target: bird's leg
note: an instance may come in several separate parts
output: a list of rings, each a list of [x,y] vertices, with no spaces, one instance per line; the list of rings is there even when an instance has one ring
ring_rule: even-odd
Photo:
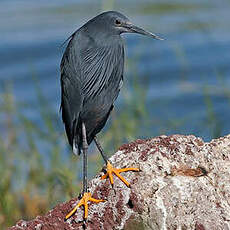
[[[85,125],[86,124],[82,123],[82,141],[83,159],[83,195],[79,202],[70,213],[66,215],[65,219],[67,219],[73,215],[76,212],[77,208],[83,205],[84,207],[84,220],[86,220],[88,216],[88,201],[90,201],[96,203],[103,202],[106,200],[99,200],[92,197],[90,192],[88,192],[87,172],[87,157],[88,145],[86,135],[86,130]]]
[[[130,187],[130,183],[123,177],[119,174],[122,172],[133,171],[141,171],[137,168],[126,168],[118,169],[113,167],[110,161],[109,161],[95,135],[94,140],[94,141],[105,162],[107,165],[107,170],[106,174],[101,177],[101,179],[105,179],[109,177],[110,182],[113,187],[114,182],[113,178],[113,174],[115,174],[126,186]]]
[[[97,139],[96,135],[94,138],[94,141],[102,157],[106,164],[108,162],[108,158],[105,153],[102,147]]]
[[[83,195],[85,192],[86,194],[88,190],[87,173],[87,164],[88,158],[87,160],[88,145],[86,135],[86,130],[85,125],[86,124],[82,123],[82,142],[83,158]]]

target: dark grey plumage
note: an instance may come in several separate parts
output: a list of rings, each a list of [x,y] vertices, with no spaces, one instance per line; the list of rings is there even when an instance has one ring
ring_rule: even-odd
[[[123,81],[124,59],[124,46],[120,34],[124,32],[138,33],[158,38],[157,36],[131,24],[127,17],[117,12],[111,11],[99,15],[89,21],[74,33],[71,37],[62,59],[61,64],[61,102],[62,116],[69,142],[73,149],[78,149],[79,153],[82,146],[82,132],[81,126],[82,122],[85,124],[88,144],[90,144],[95,136],[104,126],[108,118],[113,107],[114,102],[118,96]]]

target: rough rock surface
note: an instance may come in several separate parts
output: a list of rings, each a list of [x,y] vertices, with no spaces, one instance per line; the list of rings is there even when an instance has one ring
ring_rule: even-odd
[[[86,229],[124,229],[128,230],[153,229],[179,229],[183,230],[188,229],[205,230],[225,230],[230,229],[230,135],[214,140],[209,143],[205,143],[199,138],[192,136],[172,135],[174,136],[162,136],[146,140],[137,140],[129,144],[123,145],[115,155],[110,159],[115,167],[139,167],[142,172],[127,172],[122,174],[132,184],[131,189],[126,187],[119,179],[115,178],[115,185],[113,190],[111,187],[108,180],[100,180],[101,172],[94,179],[90,181],[89,188],[94,197],[100,199],[107,199],[108,201],[104,203],[94,204],[89,205],[89,214],[88,221],[85,226]],[[64,217],[72,208],[78,199],[74,198],[68,202],[60,204],[50,211],[44,216],[39,216],[30,221],[20,221],[9,230],[20,230],[24,229],[43,230],[56,230],[85,229],[82,222],[83,210],[79,209],[70,219],[65,222]]]

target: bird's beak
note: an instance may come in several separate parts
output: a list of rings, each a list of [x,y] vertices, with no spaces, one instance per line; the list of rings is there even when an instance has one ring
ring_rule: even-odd
[[[161,38],[158,36],[139,27],[134,25],[130,23],[128,23],[123,26],[129,31],[126,32],[135,33],[136,33],[151,37],[155,39],[161,40],[165,40],[162,38]]]

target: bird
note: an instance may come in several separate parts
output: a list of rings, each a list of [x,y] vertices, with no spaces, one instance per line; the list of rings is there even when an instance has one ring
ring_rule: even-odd
[[[114,103],[118,96],[123,84],[124,74],[124,43],[121,34],[126,33],[135,33],[148,36],[160,40],[164,39],[135,25],[122,13],[115,11],[108,11],[100,14],[91,19],[78,29],[67,39],[68,43],[65,50],[60,64],[61,80],[61,104],[62,118],[67,136],[68,141],[75,155],[83,154],[83,189],[81,198],[78,204],[66,215],[65,219],[70,218],[80,206],[84,205],[84,221],[88,216],[88,202],[92,202],[97,203],[106,201],[93,198],[91,194],[88,190],[87,171],[87,158],[88,146],[94,141],[106,164],[106,172],[101,179],[109,178],[111,185],[114,183],[113,177],[114,173],[126,186],[131,187],[125,178],[120,175],[121,172],[132,171],[139,171],[139,168],[125,168],[119,169],[113,167],[97,138],[97,135],[105,125],[114,107]]]

